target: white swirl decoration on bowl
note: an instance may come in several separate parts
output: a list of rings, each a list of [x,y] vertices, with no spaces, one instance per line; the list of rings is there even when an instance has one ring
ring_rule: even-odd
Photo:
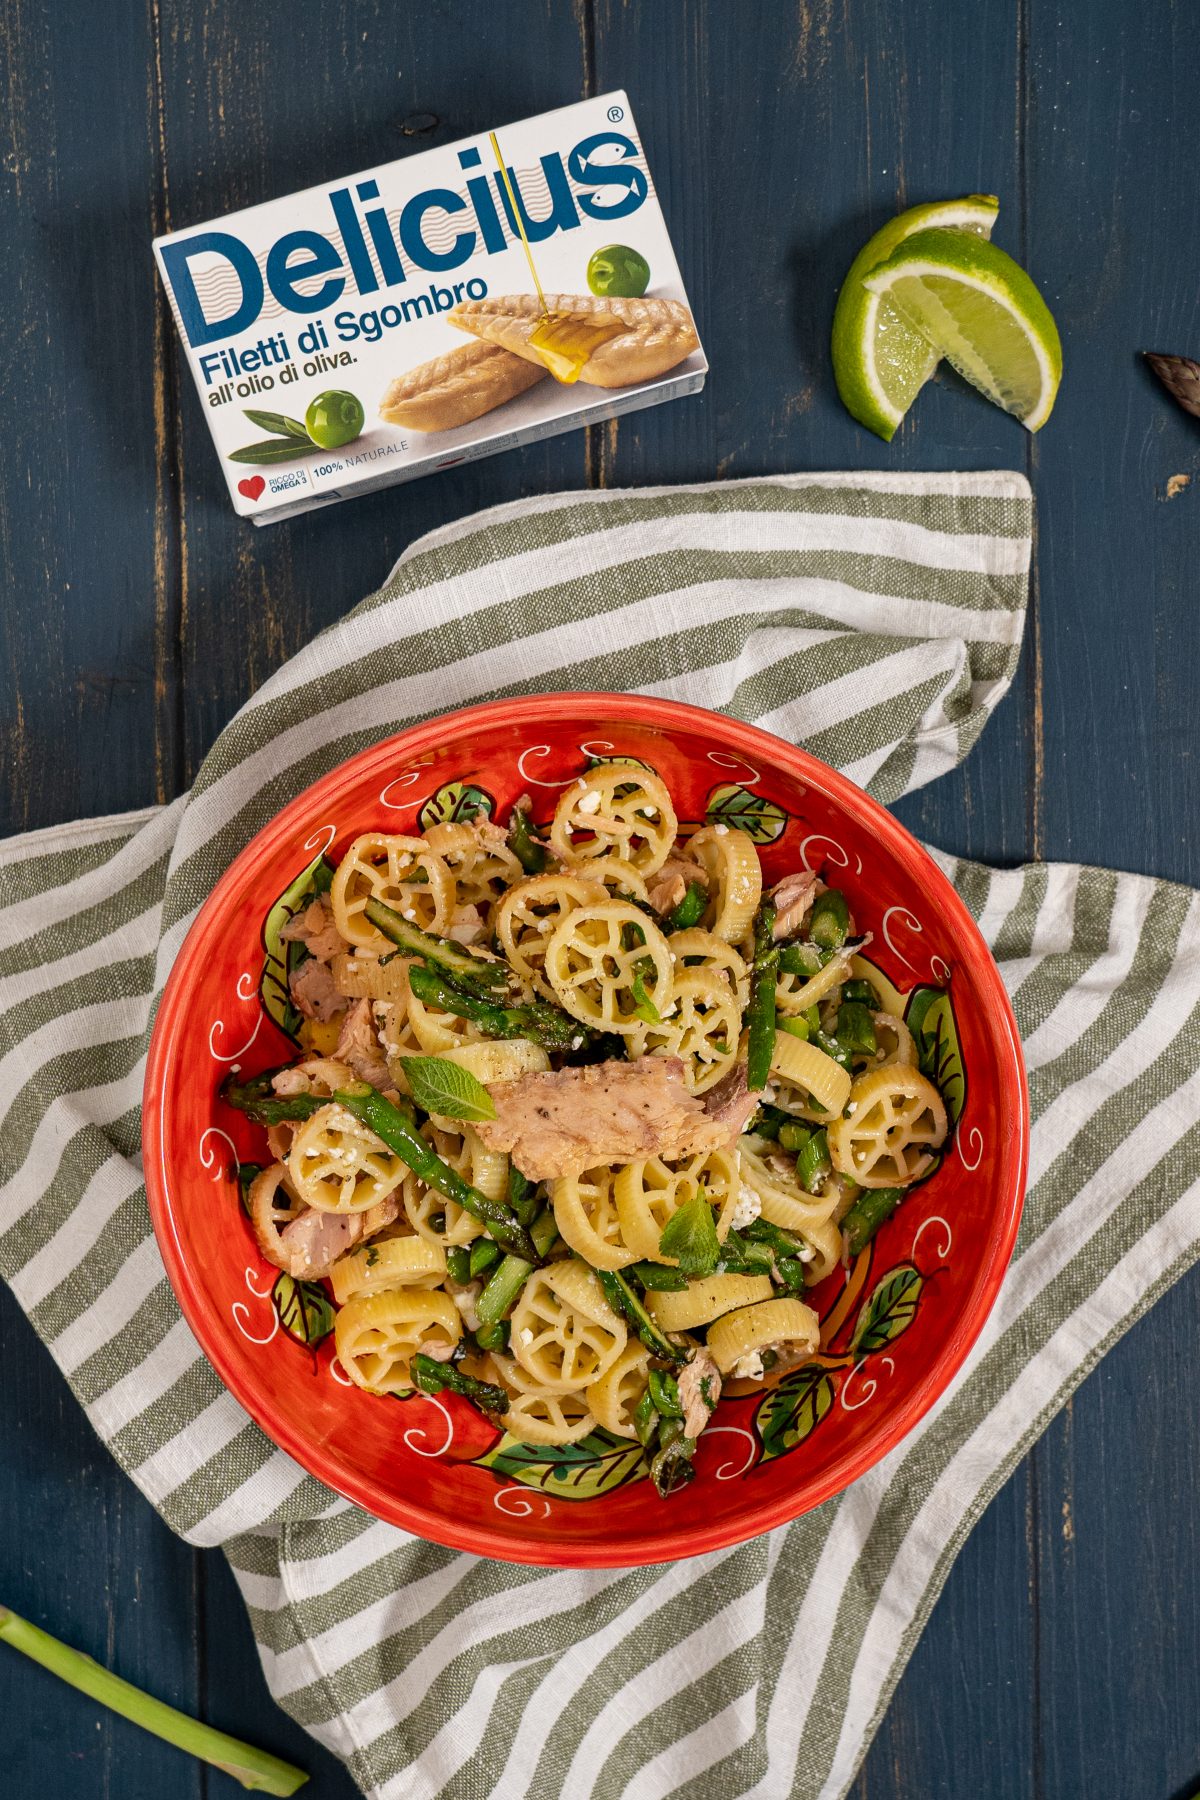
[[[729,1435],[743,1440],[746,1448],[740,1462],[736,1460],[736,1449],[733,1459],[722,1461],[712,1473],[716,1481],[727,1481],[739,1478],[748,1472],[756,1460],[758,1445],[752,1433],[740,1427],[720,1425],[708,1425],[699,1439],[700,1445],[707,1445],[718,1435]]]
[[[721,768],[735,773],[745,771],[739,777],[741,785],[748,788],[756,785],[762,779],[761,772],[741,758],[726,752],[709,750],[706,754],[708,761]]]
[[[823,844],[829,846],[825,852],[818,855],[817,867],[832,862],[837,868],[850,869],[850,856],[842,845],[827,834],[813,833],[804,839],[799,848],[800,857],[805,869],[814,872],[814,863],[810,861],[809,846],[815,844]],[[862,875],[863,867],[860,856],[854,853],[855,874]]]
[[[858,1410],[869,1403],[878,1391],[879,1383],[873,1373],[863,1378],[861,1397],[854,1400],[848,1398],[853,1383],[867,1366],[866,1361],[860,1361],[847,1372],[840,1391],[840,1403],[846,1412]],[[872,1370],[887,1368],[888,1374],[895,1374],[895,1361],[889,1354],[871,1358],[870,1366]]]
[[[493,1504],[497,1510],[511,1517],[528,1518],[535,1515],[540,1505],[542,1517],[549,1517],[552,1510],[550,1501],[544,1496],[534,1493],[522,1485],[512,1485],[497,1490],[493,1496]]]
[[[217,1127],[209,1126],[201,1135],[198,1146],[199,1160],[202,1168],[213,1171],[211,1177],[214,1183],[219,1182],[228,1171],[229,1165],[209,1144],[208,1140],[215,1137],[222,1140],[227,1145],[235,1166],[240,1160],[237,1148],[229,1134]]]
[[[212,1023],[209,1034],[209,1050],[214,1060],[223,1063],[233,1063],[250,1049],[254,1043],[266,1015],[259,1009],[254,1026],[245,1042],[229,1054],[217,1048],[218,1040],[223,1037],[228,1028],[223,1020],[217,1020]],[[254,976],[247,972],[239,977],[236,987],[237,998],[244,1003],[257,1002],[258,998],[257,984]]]
[[[244,1272],[245,1287],[256,1300],[267,1303],[270,1313],[270,1327],[263,1336],[250,1329],[251,1309],[244,1300],[233,1303],[231,1312],[235,1326],[244,1338],[251,1343],[262,1346],[271,1342],[280,1329],[280,1317],[273,1298],[273,1282],[265,1291],[256,1286],[256,1277],[259,1272],[252,1267],[247,1267]]]

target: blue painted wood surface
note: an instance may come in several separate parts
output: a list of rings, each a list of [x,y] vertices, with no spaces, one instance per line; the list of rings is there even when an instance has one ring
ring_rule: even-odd
[[[321,0],[85,5],[82,0],[29,0],[0,18],[4,455],[0,483],[0,832],[141,804],[178,793],[232,710],[275,666],[373,587],[407,541],[449,518],[529,492],[814,468],[1024,467],[1035,483],[1039,523],[1034,610],[1020,678],[966,767],[899,809],[909,826],[950,850],[1008,863],[1034,855],[1104,862],[1200,884],[1200,710],[1195,703],[1200,427],[1172,409],[1136,361],[1141,348],[1200,354],[1199,39],[1190,7],[1101,0],[905,0],[620,4],[616,0],[323,4]],[[631,90],[714,372],[704,398],[447,473],[259,533],[234,519],[150,266],[151,234],[619,84]],[[1174,1800],[1200,1781],[1200,1419],[1194,1404],[1198,1277],[1177,1287],[1116,1347],[987,1510],[954,1568],[853,1791],[859,1800],[1058,1800],[1093,1794]],[[352,1796],[353,1784],[269,1702],[236,1591],[219,1558],[176,1543],[108,1459],[8,1296],[0,1293],[0,1597],[167,1698],[306,1764],[321,1800]],[[1063,328],[1068,371],[1055,417],[1035,442],[948,376],[937,380],[889,448],[858,428],[837,405],[825,348],[839,277],[865,235],[901,206],[975,188],[1001,195],[998,240],[1029,264]],[[8,1724],[0,1789],[58,1800],[197,1800],[236,1790],[7,1655],[0,1657],[0,1715]]]

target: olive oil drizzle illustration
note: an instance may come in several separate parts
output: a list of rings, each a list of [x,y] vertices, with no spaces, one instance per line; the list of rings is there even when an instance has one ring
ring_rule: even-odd
[[[622,321],[610,314],[583,315],[553,311],[549,308],[536,268],[520,207],[496,135],[493,130],[489,138],[507,196],[512,219],[521,241],[539,302],[541,322],[528,340],[554,378],[566,386],[578,380],[589,358],[600,345],[628,329]]]

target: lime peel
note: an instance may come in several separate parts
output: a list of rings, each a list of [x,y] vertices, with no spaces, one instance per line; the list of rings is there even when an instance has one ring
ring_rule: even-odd
[[[994,195],[969,195],[958,199],[922,204],[897,216],[876,232],[857,255],[841,287],[833,321],[832,348],[835,377],[841,397],[851,415],[888,442],[921,388],[935,370],[939,357],[887,297],[870,293],[864,280],[912,235],[935,227],[989,237],[1000,205]]]
[[[1055,321],[1029,274],[998,246],[952,230],[934,229],[913,233],[864,278],[867,290],[892,303],[907,323],[925,338],[933,355],[943,356],[973,385],[1035,433],[1044,424],[1054,406],[1062,371],[1061,345]]]

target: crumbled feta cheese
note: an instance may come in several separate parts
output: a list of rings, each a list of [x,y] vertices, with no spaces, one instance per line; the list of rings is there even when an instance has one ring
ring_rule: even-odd
[[[475,1305],[475,1293],[468,1289],[453,1291],[452,1297],[468,1330],[475,1331],[480,1328],[480,1322]]]
[[[528,1328],[523,1328],[519,1334],[519,1340],[523,1347],[528,1347],[534,1342],[534,1334],[532,1330]]]
[[[761,1215],[762,1203],[760,1195],[748,1184],[742,1183],[739,1188],[738,1199],[730,1222],[731,1228],[739,1230],[750,1224]]]
[[[757,1380],[762,1378],[764,1371],[761,1351],[756,1350],[746,1354],[733,1366],[731,1373],[734,1378],[743,1379]]]
[[[650,820],[657,820],[658,816],[658,809],[651,805],[641,809],[644,816]]]
[[[722,836],[727,834],[729,828],[723,823],[718,823],[714,828],[715,835]]]
[[[402,912],[403,918],[410,922],[415,922],[417,917],[416,908],[405,908]]]
[[[577,812],[588,815],[596,813],[600,810],[602,796],[597,789],[590,789],[584,793],[578,803]]]
[[[581,1048],[584,1042],[584,1038],[582,1034],[572,1037],[570,1049],[575,1050]]]

